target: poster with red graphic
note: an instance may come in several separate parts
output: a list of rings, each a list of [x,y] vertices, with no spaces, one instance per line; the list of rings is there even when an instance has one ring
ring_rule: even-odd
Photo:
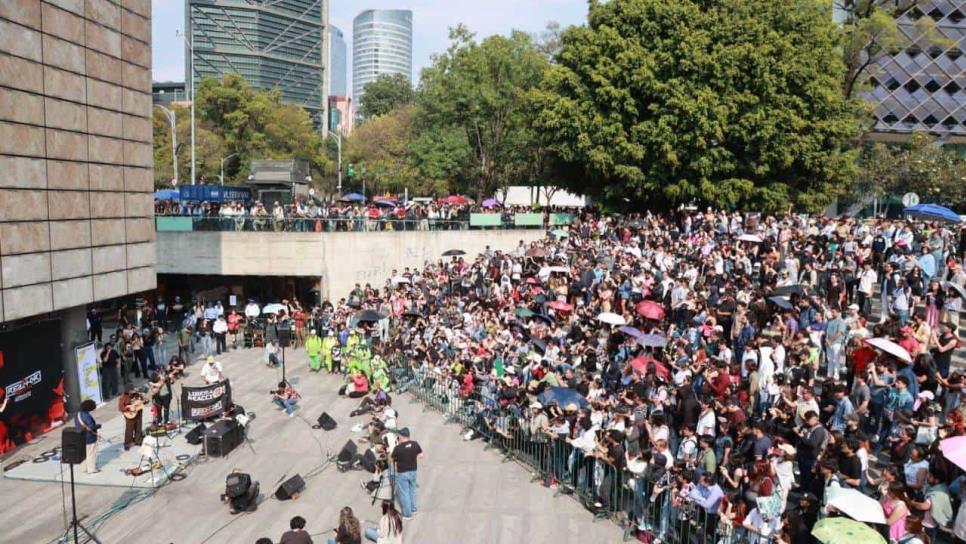
[[[0,457],[17,446],[62,423],[66,416],[64,400],[63,366],[60,349],[61,338],[59,319],[30,323],[0,332],[0,435]]]

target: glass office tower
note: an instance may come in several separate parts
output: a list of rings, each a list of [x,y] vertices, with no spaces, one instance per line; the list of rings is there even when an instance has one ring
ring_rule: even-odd
[[[403,74],[407,79],[412,80],[412,12],[408,10],[365,10],[355,17],[353,24],[353,70],[352,97],[355,104],[359,103],[365,84],[384,74]]]

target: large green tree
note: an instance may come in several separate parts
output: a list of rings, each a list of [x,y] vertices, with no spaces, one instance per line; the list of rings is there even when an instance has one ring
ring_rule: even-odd
[[[939,203],[959,209],[966,209],[966,161],[953,150],[944,146],[933,137],[924,133],[914,133],[907,142],[890,144],[880,143],[869,143],[863,149],[860,159],[861,167],[856,180],[856,193],[863,196],[879,196],[900,195],[910,192],[916,192],[924,203]]]
[[[409,78],[402,74],[384,74],[363,86],[363,94],[359,102],[359,115],[365,119],[387,114],[396,109],[412,103],[414,99],[414,91]]]
[[[748,206],[766,210],[786,209],[791,203],[808,210],[820,209],[845,188],[854,170],[854,154],[849,148],[857,134],[858,104],[842,95],[844,68],[841,51],[841,36],[826,5],[814,0],[631,0],[606,2],[591,0],[587,26],[569,28],[562,36],[562,47],[536,98],[539,110],[536,124],[555,162],[556,170],[568,188],[608,200],[655,204],[698,202],[724,206]]]
[[[525,184],[539,181],[542,149],[533,126],[534,114],[532,95],[549,67],[549,60],[536,46],[529,34],[513,31],[510,36],[494,35],[479,41],[462,25],[451,30],[451,45],[446,52],[434,57],[433,64],[422,71],[416,102],[416,125],[419,132],[429,138],[441,137],[435,142],[420,141],[418,151],[445,157],[446,171],[438,174],[458,177],[455,187],[477,197],[487,197],[500,187],[513,184]],[[428,165],[430,161],[422,156],[421,162]]]

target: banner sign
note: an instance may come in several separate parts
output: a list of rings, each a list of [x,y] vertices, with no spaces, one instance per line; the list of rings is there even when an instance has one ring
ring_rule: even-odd
[[[60,348],[61,338],[59,320],[48,320],[14,328],[0,333],[0,405],[7,404],[0,415],[0,455],[5,453],[62,423],[65,419],[63,371]]]
[[[502,225],[502,214],[496,213],[470,213],[470,227],[480,227],[491,226],[498,227]]]
[[[534,226],[543,227],[543,213],[516,213],[514,216],[514,222],[515,226]]]
[[[186,419],[195,421],[207,419],[218,416],[228,411],[231,404],[231,388],[228,379],[224,381],[205,386],[183,386],[181,392],[182,409]]]
[[[98,369],[98,354],[95,344],[92,342],[75,348],[75,357],[81,401],[90,399],[99,405],[103,402],[101,390],[101,384]]]

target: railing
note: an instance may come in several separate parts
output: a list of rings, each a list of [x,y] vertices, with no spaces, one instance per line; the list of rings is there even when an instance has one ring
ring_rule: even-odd
[[[671,544],[706,544],[747,542],[743,527],[733,527],[727,519],[719,520],[719,515],[710,513],[679,494],[671,483],[671,474],[653,482],[644,474],[636,475],[571,445],[562,438],[555,438],[540,432],[532,434],[526,416],[516,408],[503,408],[496,399],[477,388],[469,394],[462,394],[458,382],[421,368],[415,369],[397,365],[393,371],[397,392],[409,392],[428,408],[444,415],[446,422],[461,425],[461,434],[471,430],[479,435],[489,449],[497,449],[502,453],[504,462],[513,461],[520,463],[531,472],[532,482],[555,488],[555,496],[569,495],[582,504],[596,519],[609,519],[624,528],[624,541],[630,540],[637,530]]]
[[[564,222],[566,214],[551,214],[548,221],[540,214],[517,214],[504,217],[499,214],[471,214],[475,216],[480,215],[495,216],[482,223],[474,218],[453,220],[431,219],[411,219],[351,217],[326,217],[322,218],[294,217],[279,219],[269,216],[228,216],[160,215],[156,216],[156,231],[162,232],[218,231],[223,232],[356,232],[397,231],[424,231],[486,229],[511,229],[544,228],[548,226],[569,224]]]

